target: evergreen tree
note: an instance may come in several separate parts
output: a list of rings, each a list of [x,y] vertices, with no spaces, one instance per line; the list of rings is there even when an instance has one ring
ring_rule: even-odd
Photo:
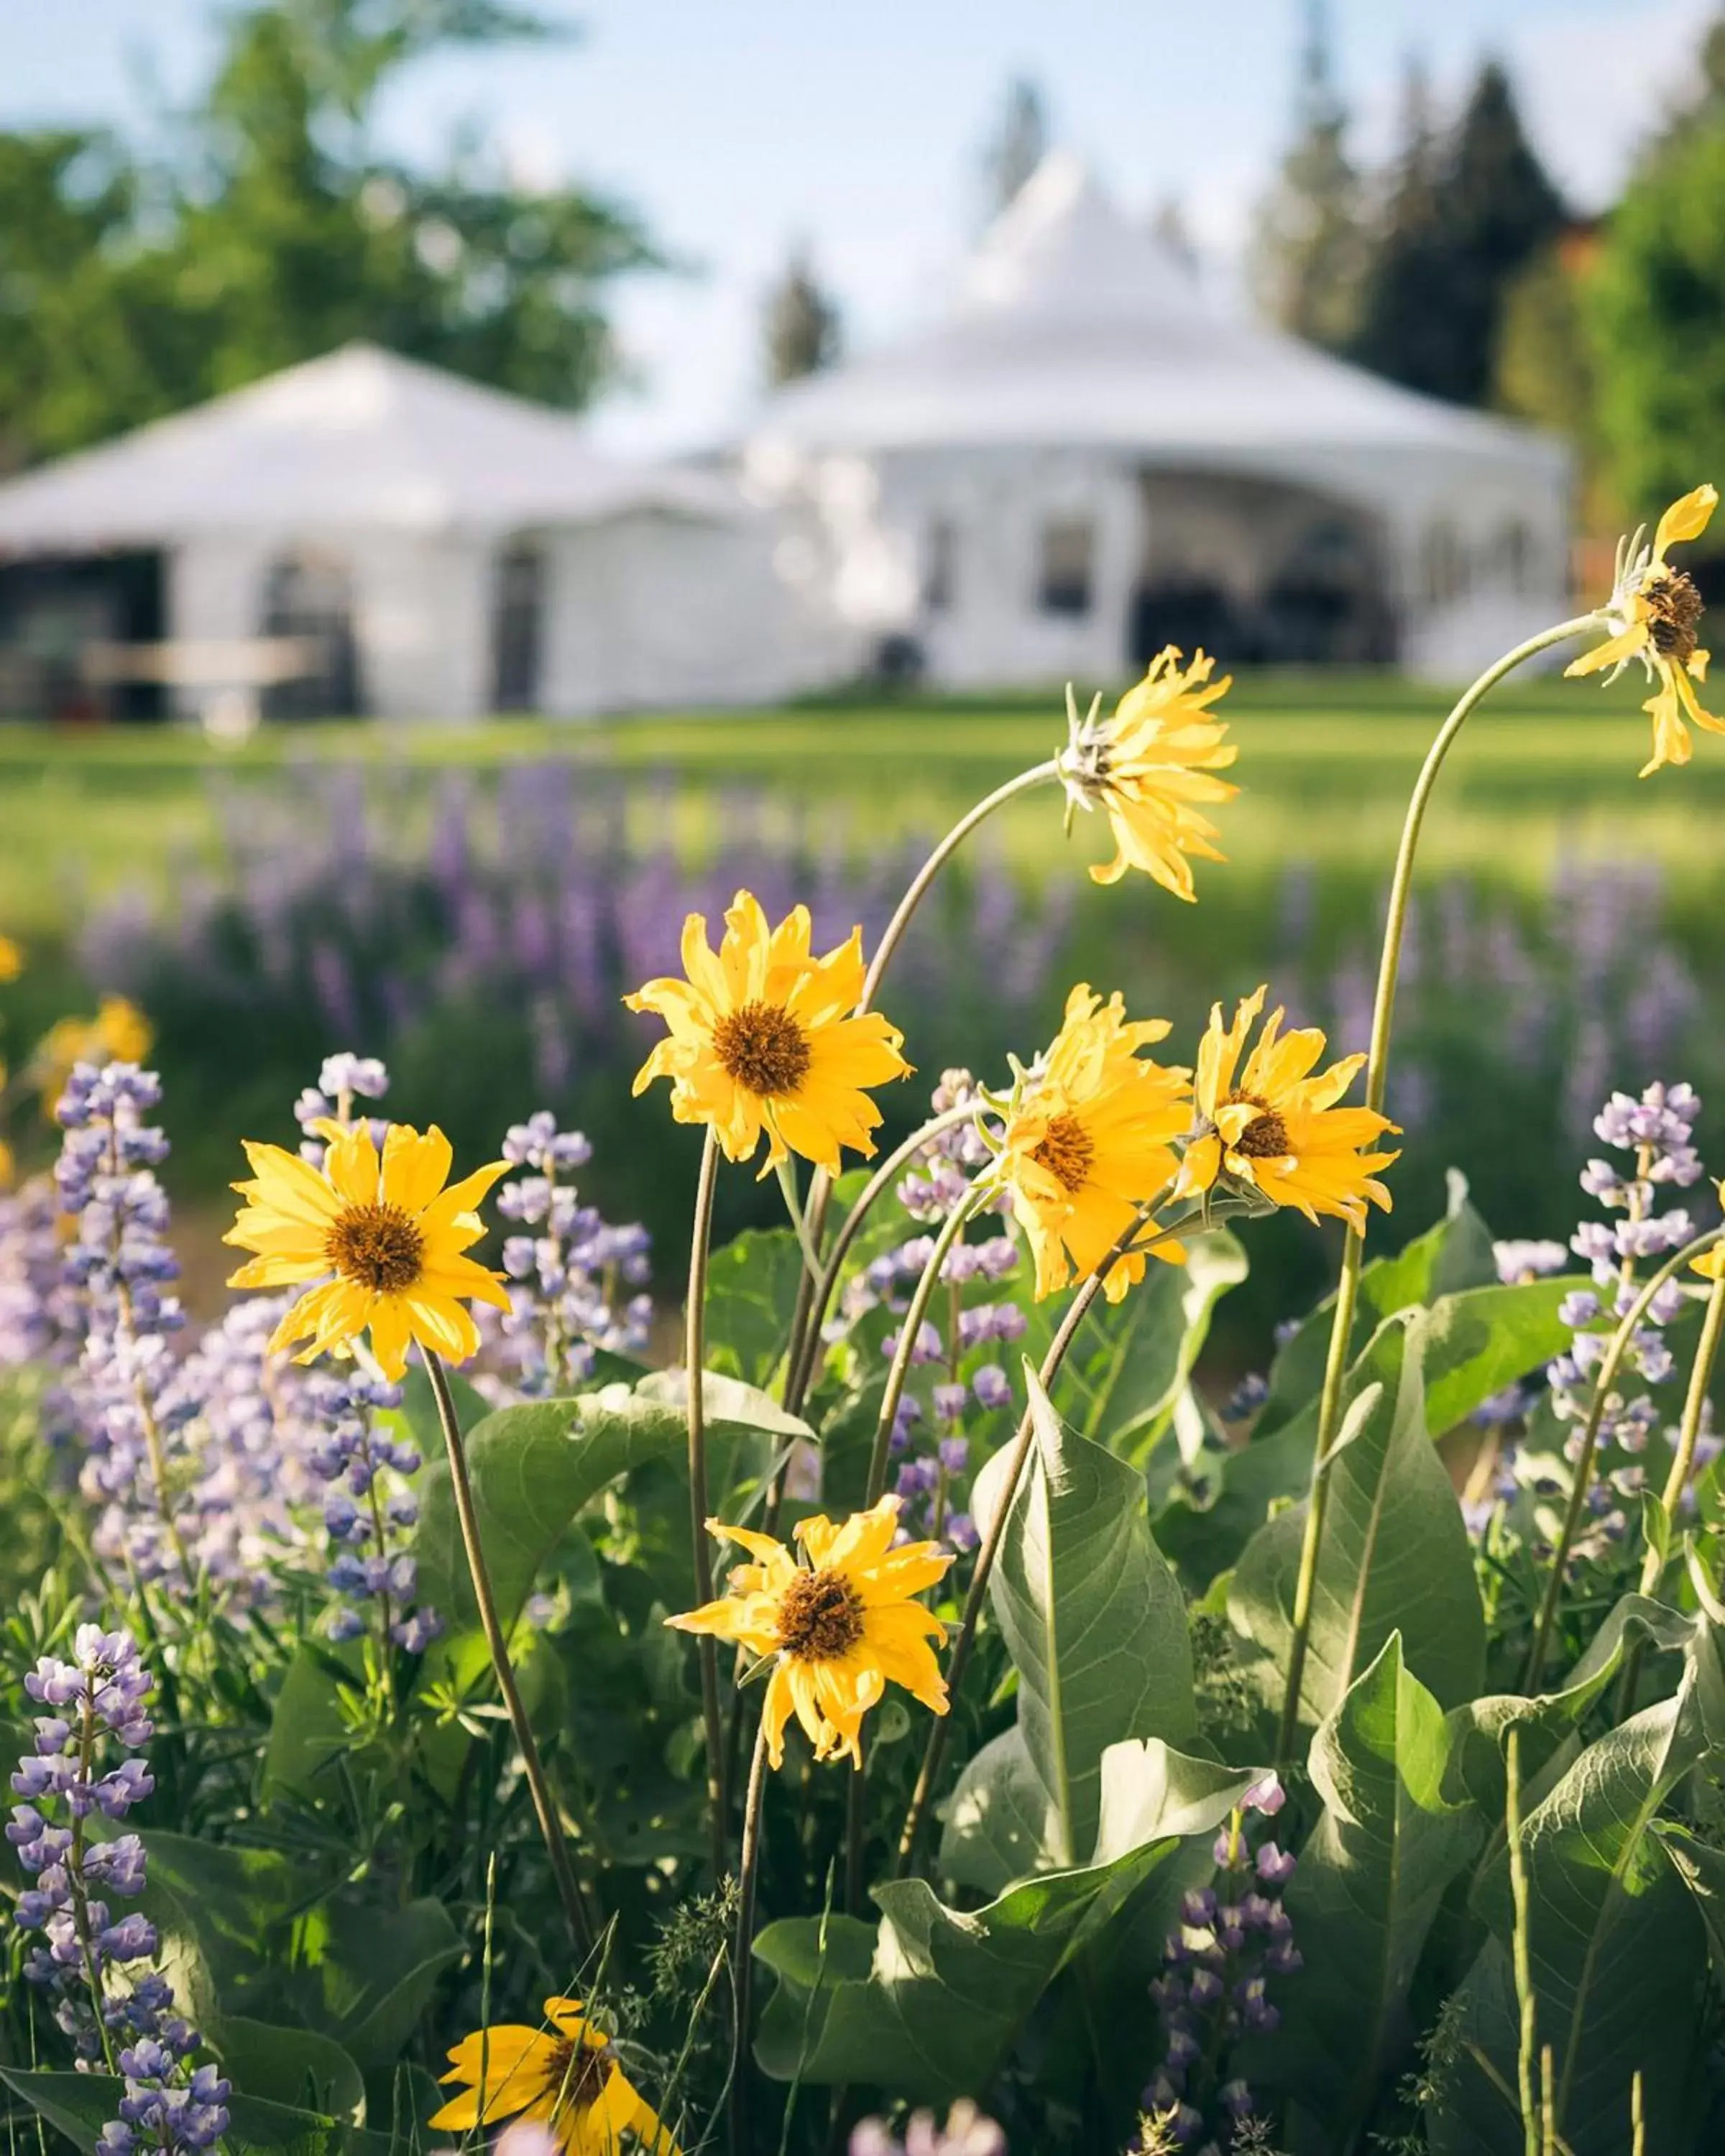
[[[21,462],[85,444],[359,336],[548,403],[579,406],[590,400],[614,364],[600,295],[611,277],[653,259],[640,227],[615,207],[575,188],[527,193],[470,151],[458,151],[430,172],[402,166],[378,147],[373,121],[379,95],[400,67],[443,46],[546,34],[537,18],[491,0],[277,0],[229,15],[217,74],[187,131],[187,152],[173,168],[151,168],[105,138],[0,134],[0,454]]]
[[[1045,100],[1036,82],[1021,75],[1010,80],[999,128],[983,155],[985,216],[992,218],[1010,204],[1048,153],[1049,133]]]
[[[1353,357],[1411,388],[1460,403],[1482,404],[1491,393],[1507,292],[1524,268],[1555,240],[1568,222],[1563,203],[1524,134],[1507,75],[1496,61],[1483,66],[1459,121],[1435,150],[1423,129],[1409,136],[1368,270]]]
[[[793,247],[781,280],[768,298],[764,321],[767,373],[771,384],[779,386],[834,364],[841,350],[841,322],[839,309],[818,281],[807,246]]]
[[[1347,148],[1348,116],[1334,83],[1323,0],[1309,0],[1296,138],[1282,162],[1276,184],[1259,208],[1249,259],[1249,277],[1261,310],[1286,330],[1333,350],[1348,343],[1356,321],[1363,259],[1360,179]]]

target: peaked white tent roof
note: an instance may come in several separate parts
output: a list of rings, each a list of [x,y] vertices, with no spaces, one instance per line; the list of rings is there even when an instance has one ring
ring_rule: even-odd
[[[984,238],[967,268],[956,306],[928,332],[779,392],[757,424],[755,442],[796,448],[860,450],[980,444],[1122,448],[1181,462],[1211,454],[1234,461],[1254,449],[1423,449],[1455,454],[1519,455],[1561,467],[1563,450],[1528,430],[1411,393],[1276,332],[1224,316],[1207,302],[1189,268],[1167,244],[1128,222],[1076,157],[1051,154]]]
[[[0,550],[16,552],[162,545],[234,530],[252,534],[360,526],[429,533],[459,530],[493,532],[537,524],[592,522],[643,507],[711,521],[737,516],[737,499],[724,484],[701,474],[631,465],[595,453],[578,419],[357,342],[0,486]]]

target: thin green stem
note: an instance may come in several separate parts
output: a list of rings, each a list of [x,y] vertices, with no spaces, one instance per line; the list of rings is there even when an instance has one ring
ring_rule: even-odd
[[[788,1383],[783,1404],[791,1413],[799,1413],[810,1386],[819,1352],[821,1329],[845,1259],[874,1205],[929,1142],[946,1132],[975,1118],[976,1104],[965,1102],[927,1121],[877,1166],[839,1229],[815,1284],[803,1338],[802,1352]]]
[[[1723,1227],[1697,1237],[1670,1257],[1645,1282],[1611,1336],[1597,1372],[1575,1466],[1573,1485],[1523,1673],[1523,1692],[1532,1694],[1541,1676],[1560,1599],[1564,1573],[1591,1485],[1593,1463],[1602,1421],[1625,1354],[1661,1288],[1689,1261],[1717,1243],[1725,1234]]]
[[[1033,767],[991,792],[958,819],[932,850],[906,888],[876,947],[854,1014],[861,1015],[871,1008],[883,977],[912,917],[942,867],[971,833],[999,808],[1024,793],[1059,778],[1059,759],[1055,757]],[[811,1327],[812,1285],[806,1278],[800,1282],[792,1322],[790,1368],[793,1373],[803,1357],[805,1338]],[[806,1217],[810,1239],[817,1252],[820,1247],[831,1181],[822,1170],[811,1181]]]
[[[810,1278],[819,1278],[822,1269],[820,1259],[813,1245],[804,1214],[798,1199],[793,1161],[788,1156],[776,1163],[776,1173],[791,1222],[803,1255],[805,1272]]]
[[[747,2156],[747,2071],[752,1991],[752,1950],[768,1757],[765,1716],[757,1727],[745,1804],[740,1861],[732,1981],[734,2010],[730,2112],[731,2145],[734,2156]]]
[[[1513,1907],[1513,1974],[1518,2005],[1518,2094],[1527,2156],[1538,2156],[1540,2126],[1535,2094],[1535,2076],[1538,2050],[1536,1999],[1532,1979],[1528,1922],[1529,1902],[1524,1852],[1521,1845],[1520,1730],[1512,1726],[1508,1732],[1506,1763],[1506,1830]]]
[[[946,1675],[949,1698],[956,1699],[973,1645],[989,1583],[1033,1442],[1034,1425],[1031,1410],[1027,1407],[1015,1436],[998,1502],[978,1552]],[[1045,1354],[1038,1376],[1045,1392],[1052,1386],[1080,1327],[1117,1259],[1132,1249],[1140,1230],[1169,1195],[1169,1183],[1147,1203],[1103,1261],[1078,1288]],[[916,1844],[943,1760],[950,1717],[934,1717],[899,1842],[893,1876],[903,1877],[914,1864]]]
[[[497,1680],[514,1732],[533,1807],[578,1954],[585,1962],[595,1944],[593,1929],[562,1830],[561,1820],[517,1683],[485,1561],[463,1438],[447,1376],[439,1357],[420,1343],[445,1444],[459,1524],[478,1612]]]
[[[708,1527],[709,1507],[703,1389],[705,1363],[705,1304],[719,1151],[716,1134],[709,1126],[698,1176],[685,1316],[685,1369],[687,1383],[687,1449],[692,1562],[699,1607],[716,1599]],[[697,1636],[705,1737],[711,1859],[716,1887],[726,1873],[728,1809],[723,1725],[720,1709],[716,1641],[710,1634]]]
[[[74,1921],[94,2013],[96,2033],[109,2074],[117,2074],[118,2069],[111,2035],[105,2020],[104,1980],[98,1964],[85,1879],[85,1819],[83,1815],[74,1815],[66,1870]],[[96,1732],[95,1699],[97,1680],[93,1675],[86,1677],[81,1697],[79,1779],[85,1787],[90,1784]]]
[[[1661,1497],[1667,1520],[1673,1523],[1692,1468],[1722,1335],[1725,1333],[1725,1270],[1712,1282],[1680,1423],[1678,1442]],[[1650,1545],[1643,1565],[1640,1587],[1643,1595],[1653,1594],[1664,1568],[1659,1552]]]
[[[1593,613],[1548,629],[1517,646],[1479,677],[1458,700],[1429,748],[1406,810],[1392,880],[1374,1004],[1366,1073],[1365,1106],[1381,1115],[1386,1092],[1388,1060],[1405,922],[1419,841],[1427,808],[1449,750],[1476,707],[1494,686],[1527,660],[1597,624],[1603,617]],[[1287,1676],[1276,1752],[1277,1762],[1287,1761],[1296,1737],[1328,1491],[1329,1457],[1340,1419],[1342,1397],[1357,1306],[1364,1246],[1363,1229],[1349,1227],[1344,1247],[1320,1399],[1309,1499],[1296,1587]]]

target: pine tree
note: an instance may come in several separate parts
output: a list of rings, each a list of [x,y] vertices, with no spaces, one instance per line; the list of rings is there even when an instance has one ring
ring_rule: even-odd
[[[1048,153],[1049,133],[1045,104],[1039,85],[1028,77],[1018,76],[1009,83],[1001,121],[983,156],[984,214],[991,218],[1009,205]]]
[[[1507,292],[1525,268],[1557,239],[1568,220],[1564,204],[1523,131],[1508,77],[1499,63],[1488,62],[1481,69],[1462,115],[1433,157],[1429,146],[1410,137],[1366,276],[1359,329],[1352,350],[1359,361],[1414,388],[1462,404],[1482,404],[1490,397]]]
[[[1429,347],[1439,311],[1429,298],[1439,275],[1442,239],[1441,151],[1424,64],[1410,59],[1404,79],[1399,146],[1386,177],[1362,280],[1358,322],[1348,356],[1393,379],[1423,384],[1436,373],[1441,355]]]
[[[764,318],[767,373],[773,386],[783,385],[834,363],[841,349],[841,321],[839,309],[819,284],[807,245],[793,246],[782,279],[768,299]]]
[[[1276,185],[1259,208],[1248,265],[1251,285],[1263,311],[1291,333],[1332,349],[1344,346],[1354,330],[1363,262],[1360,178],[1347,148],[1348,116],[1334,82],[1323,0],[1309,0],[1296,138],[1282,162]]]

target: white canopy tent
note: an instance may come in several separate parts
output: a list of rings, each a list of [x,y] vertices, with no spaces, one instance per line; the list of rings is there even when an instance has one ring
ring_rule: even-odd
[[[1209,305],[1186,264],[1156,237],[1127,221],[1076,158],[1051,156],[982,242],[947,316],[922,335],[787,388],[766,409],[747,441],[745,466],[752,490],[798,519],[808,576],[827,593],[834,633],[858,659],[885,642],[914,645],[932,678],[958,683],[1113,676],[1184,619],[1235,631],[1248,657],[1395,657],[1425,672],[1460,674],[1561,602],[1567,577],[1568,457],[1561,446],[1519,427],[1417,396]]]
[[[343,683],[363,708],[388,716],[470,716],[504,703],[570,713],[684,700],[742,701],[780,692],[790,628],[778,621],[782,588],[772,568],[773,530],[726,480],[694,471],[626,465],[595,453],[578,420],[358,343],[0,486],[0,562],[156,551],[166,559],[166,633],[177,644],[232,649],[262,637],[321,636],[342,662],[313,696]]]

